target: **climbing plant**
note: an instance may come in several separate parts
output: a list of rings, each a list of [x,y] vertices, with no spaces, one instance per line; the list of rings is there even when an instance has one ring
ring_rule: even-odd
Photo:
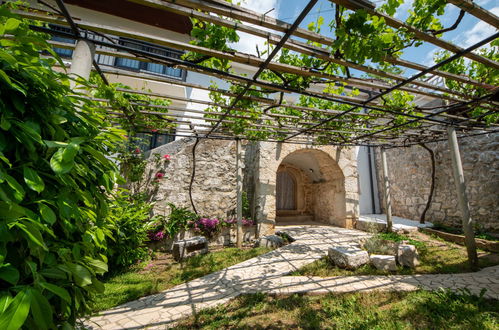
[[[109,157],[116,145],[122,141],[124,132],[110,124],[105,113],[93,102],[72,92],[69,87],[70,79],[65,73],[57,72],[52,69],[57,60],[62,63],[46,42],[47,36],[30,31],[28,23],[13,15],[6,6],[0,6],[0,329],[30,329],[69,328],[75,325],[77,318],[88,311],[89,298],[93,292],[101,292],[104,288],[97,276],[108,270],[106,252],[106,219],[108,207],[107,195],[119,179],[118,169]],[[51,53],[53,58],[40,57],[42,53]]]

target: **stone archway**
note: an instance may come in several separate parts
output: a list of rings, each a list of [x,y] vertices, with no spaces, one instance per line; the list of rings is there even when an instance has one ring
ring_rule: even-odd
[[[312,222],[333,223],[344,220],[346,216],[344,175],[337,163],[326,153],[320,150],[310,149],[301,149],[293,152],[284,157],[277,170],[276,177],[276,223],[291,223],[295,224]]]
[[[359,195],[356,148],[342,148],[331,146],[312,147],[295,144],[278,144],[267,142],[260,142],[257,149],[258,157],[255,175],[254,206],[254,212],[258,225],[259,235],[269,234],[273,232],[276,224],[286,216],[299,216],[304,223],[311,219],[315,222],[320,222],[348,228],[352,227],[359,214]],[[293,177],[296,183],[296,187],[294,192],[296,200],[295,208],[288,210],[277,206],[277,198],[282,195],[278,191],[278,175],[283,170]]]

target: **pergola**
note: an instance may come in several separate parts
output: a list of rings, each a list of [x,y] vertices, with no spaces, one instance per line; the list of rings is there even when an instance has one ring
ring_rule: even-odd
[[[429,67],[387,55],[383,60],[394,66],[415,70],[416,74],[409,76],[382,71],[368,64],[357,63],[334,56],[324,47],[335,42],[333,38],[299,27],[319,0],[310,0],[295,21],[291,24],[222,0],[129,0],[141,5],[219,25],[266,39],[274,47],[265,59],[252,55],[235,51],[226,52],[140,32],[73,19],[62,0],[56,0],[57,6],[47,6],[45,10],[30,8],[19,13],[27,18],[71,27],[72,34],[33,25],[33,29],[78,40],[77,45],[52,41],[55,47],[75,49],[71,72],[88,77],[92,64],[106,82],[105,74],[117,74],[216,92],[230,100],[228,104],[136,90],[121,90],[126,92],[220,107],[222,113],[172,107],[168,109],[185,111],[185,115],[168,115],[167,119],[186,128],[178,128],[175,135],[209,139],[232,139],[237,141],[239,163],[241,139],[255,140],[242,133],[234,134],[229,125],[237,119],[247,120],[246,132],[268,131],[268,137],[262,140],[280,143],[321,144],[344,146],[362,146],[381,147],[388,225],[391,226],[391,207],[385,149],[448,140],[453,164],[456,187],[470,259],[476,261],[472,224],[465,189],[464,179],[458,145],[458,138],[499,132],[499,123],[486,123],[484,117],[498,112],[497,87],[473,79],[463,74],[450,73],[440,68],[461,57],[478,62],[494,70],[499,70],[499,63],[473,52],[499,37],[499,32],[465,49],[405,23],[377,10],[371,2],[363,0],[329,0],[352,11],[364,10],[370,15],[383,18],[387,25],[397,30],[409,31],[416,39],[436,46],[453,54],[449,57]],[[93,60],[92,43],[106,48],[97,49],[96,53],[147,62],[158,63],[218,78],[241,87],[238,93],[225,89],[186,82],[158,75],[128,72],[124,70],[102,68]],[[256,72],[250,77],[211,68],[182,59],[143,51],[120,44],[110,38],[94,38],[106,34],[133,39],[251,66]],[[367,96],[350,96],[328,93],[314,88],[300,89],[264,80],[259,77],[265,70],[304,77],[312,77],[317,84],[344,84],[360,90]],[[309,56],[385,79],[366,79],[325,73],[312,67],[299,67],[275,61],[283,47],[295,53]],[[381,100],[396,90],[440,100],[441,105],[429,108],[417,106],[410,112],[386,106]],[[274,98],[249,95],[255,89],[267,91],[267,95],[274,93],[300,95],[348,106],[345,110],[327,109],[304,106]],[[499,29],[499,17],[468,0],[448,0],[449,4]],[[433,82],[427,76],[442,78],[489,91],[478,99]],[[249,100],[259,105],[259,116],[253,119],[251,111],[239,106],[241,100]],[[238,224],[241,229],[241,169],[238,165]],[[296,110],[307,115],[297,116],[268,111],[283,107]],[[161,106],[139,104],[149,109],[143,113],[162,118],[166,113],[153,110]],[[330,129],[326,124],[335,122],[350,124],[347,129]],[[488,110],[479,116],[472,116],[471,111],[478,106]],[[119,111],[108,105],[107,110],[114,115],[119,115]],[[207,115],[203,124],[193,122]],[[401,122],[395,119],[401,116],[406,119]],[[98,99],[105,105],[108,100]]]

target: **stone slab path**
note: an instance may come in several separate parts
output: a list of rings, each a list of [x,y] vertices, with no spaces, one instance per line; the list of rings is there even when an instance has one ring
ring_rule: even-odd
[[[302,267],[319,259],[327,253],[327,248],[332,245],[354,245],[370,235],[361,231],[325,226],[298,226],[281,228],[297,240],[293,243],[265,254],[162,292],[133,301],[104,312],[83,322],[87,329],[164,329],[172,326],[176,321],[194,314],[200,310],[226,303],[240,294],[258,292],[265,292],[279,294],[288,294],[298,292],[322,293],[331,292],[345,292],[375,290],[414,290],[420,287],[431,290],[441,287],[454,289],[459,288],[467,288],[477,294],[482,287],[488,288],[487,297],[499,298],[499,266],[471,274],[438,275],[390,276],[356,276],[325,278],[286,275]]]

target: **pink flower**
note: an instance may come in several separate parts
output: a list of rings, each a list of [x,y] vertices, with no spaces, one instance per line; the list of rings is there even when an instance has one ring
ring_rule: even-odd
[[[157,172],[159,173],[156,173],[155,177],[159,179],[163,178],[165,175],[165,174],[161,172]]]
[[[136,148],[135,150],[135,154],[136,152],[137,154],[141,152],[142,151],[138,148]]]
[[[158,132],[158,129],[151,129],[151,132]]]
[[[170,155],[168,154],[166,154],[162,157],[166,160],[170,160]]]

